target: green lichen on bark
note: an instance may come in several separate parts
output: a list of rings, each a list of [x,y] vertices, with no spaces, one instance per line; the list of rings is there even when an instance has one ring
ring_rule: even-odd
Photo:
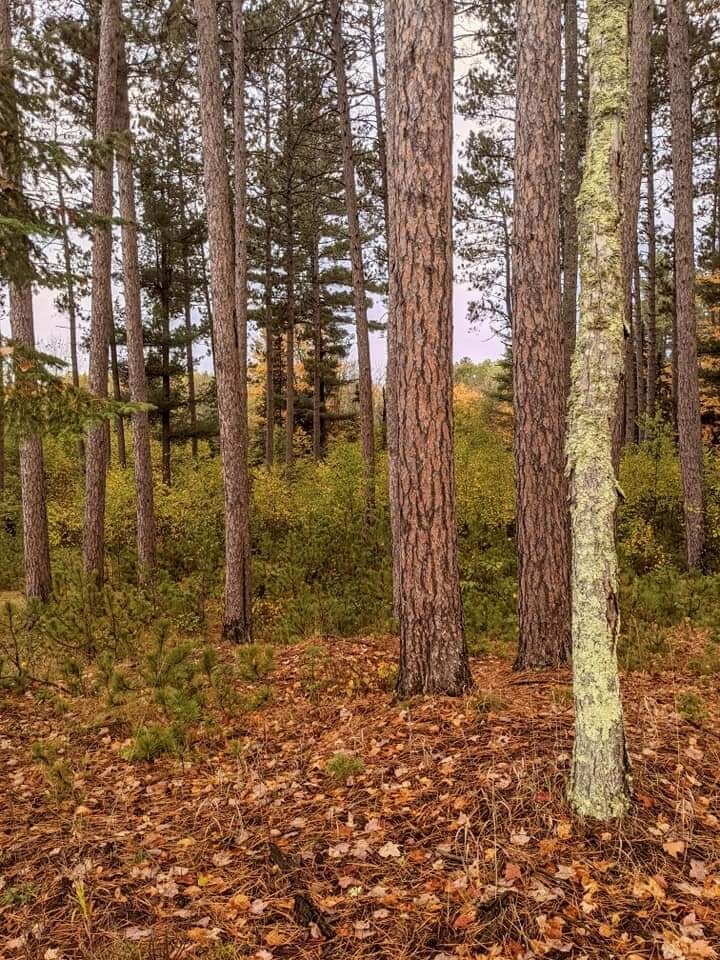
[[[572,370],[567,452],[571,483],[573,664],[576,723],[570,802],[578,813],[605,820],[620,816],[628,809],[630,789],[616,651],[619,622],[617,594],[617,559],[613,529],[618,487],[612,463],[612,430],[616,396],[623,363],[624,296],[621,256],[620,164],[628,85],[628,12],[626,0],[589,0],[588,9],[590,60],[590,127],[586,164],[578,200],[580,259],[580,324]]]

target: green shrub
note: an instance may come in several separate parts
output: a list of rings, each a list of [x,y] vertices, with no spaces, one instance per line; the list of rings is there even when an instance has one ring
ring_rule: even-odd
[[[168,755],[173,756],[179,754],[181,745],[175,729],[171,726],[159,724],[151,724],[140,728],[136,732],[132,744],[122,752],[124,756],[128,761],[149,761],[161,756]]]
[[[707,718],[707,709],[701,697],[694,693],[689,691],[678,693],[677,700],[677,709],[678,713],[683,719],[695,724],[699,724]]]
[[[31,883],[26,884],[21,884],[7,887],[0,892],[0,906],[7,907],[20,907],[32,903],[37,899],[38,893],[37,887]]]
[[[42,768],[51,793],[57,801],[63,800],[75,795],[73,780],[74,774],[70,762],[62,755],[59,747],[55,741],[36,741],[31,746],[31,755],[34,761],[39,764]]]
[[[250,714],[270,704],[273,700],[274,696],[272,688],[267,686],[262,686],[237,698],[237,709],[240,714]]]
[[[500,694],[490,691],[479,691],[472,703],[473,710],[479,719],[485,719],[491,713],[499,714],[507,708],[507,700]]]
[[[339,750],[327,762],[325,767],[326,771],[332,778],[343,782],[347,782],[351,778],[360,773],[364,770],[365,765],[362,759],[354,755]]]
[[[251,682],[264,678],[271,672],[274,666],[274,652],[272,646],[268,644],[251,643],[238,648],[236,655],[238,663],[239,676],[244,680]]]

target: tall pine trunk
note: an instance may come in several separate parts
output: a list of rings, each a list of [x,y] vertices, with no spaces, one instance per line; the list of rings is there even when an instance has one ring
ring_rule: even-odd
[[[649,101],[646,122],[647,204],[647,356],[647,416],[653,418],[656,413],[656,404],[658,373],[657,300],[657,245],[656,236],[654,139],[652,106]]]
[[[577,324],[578,254],[577,197],[580,185],[580,159],[582,142],[579,95],[578,35],[577,0],[565,0],[564,17],[564,58],[565,86],[563,127],[564,133],[563,233],[563,312],[565,335],[564,345],[566,376],[566,393],[569,389],[571,361],[575,345]]]
[[[243,0],[232,0],[233,76],[234,187],[235,314],[239,375],[239,407],[236,414],[238,420],[239,440],[242,451],[239,468],[243,488],[241,509],[236,519],[238,530],[238,548],[242,553],[241,566],[245,573],[241,586],[244,592],[241,604],[244,614],[241,639],[249,641],[252,635],[251,618],[251,591],[250,570],[251,566],[250,523],[250,486],[248,462],[247,333],[248,318],[247,205],[247,153],[245,119],[245,33]]]
[[[367,518],[372,519],[374,513],[375,493],[375,462],[373,400],[365,276],[356,188],[351,122],[343,44],[341,0],[328,0],[331,20],[331,36],[337,94],[337,104],[342,148],[345,209],[348,224],[358,360],[360,423],[360,436],[365,475],[365,503]]]
[[[670,90],[673,184],[677,342],[677,421],[682,478],[683,483],[687,564],[691,569],[702,565],[705,545],[703,474],[703,458],[700,413],[696,321],[694,301],[694,239],[691,106],[692,102],[689,47],[689,28],[685,0],[668,0],[668,46]]]
[[[93,172],[93,213],[97,219],[93,230],[92,253],[92,286],[88,388],[95,397],[106,398],[108,393],[108,351],[111,325],[113,321],[111,279],[112,238],[110,222],[113,206],[113,161],[112,138],[115,120],[120,0],[103,0],[101,10],[95,133],[97,155]],[[85,571],[100,582],[104,579],[104,539],[106,474],[109,456],[109,432],[106,424],[92,425],[87,431],[83,541],[83,559]]]
[[[22,440],[20,446],[20,473],[26,596],[48,601],[52,587],[47,512],[47,499],[42,442],[39,436],[29,436]],[[6,100],[6,126],[0,141],[0,178],[3,182],[3,213],[22,222],[27,221],[28,215],[22,180],[23,176],[20,140],[20,120],[17,107],[13,61],[12,25],[8,0],[0,0],[0,75]],[[23,239],[19,244],[9,276],[9,310],[12,339],[24,347],[34,350],[34,325],[31,281],[32,273],[28,243]],[[4,475],[4,449],[2,468]]]
[[[230,189],[225,149],[216,6],[214,0],[195,0],[197,27],[203,164],[206,196],[212,296],[215,368],[224,490],[225,524],[225,595],[222,632],[234,642],[247,642],[250,638],[250,610],[247,605],[248,579],[246,536],[247,522],[247,485],[244,481],[247,451],[243,445],[245,432],[240,421],[243,388],[236,340],[234,263]]]
[[[515,669],[555,666],[568,660],[570,649],[569,535],[564,453],[566,386],[560,255],[560,155],[561,20],[560,0],[518,0],[518,59],[516,116],[513,254],[513,326],[512,331],[514,442],[517,514],[519,646]]]
[[[180,225],[182,233],[183,293],[183,309],[186,340],[185,349],[185,356],[188,396],[188,407],[191,437],[191,453],[194,460],[198,458],[197,409],[193,347],[194,333],[192,321],[192,286],[190,274],[189,243],[186,204],[185,181],[183,171],[183,159],[179,133],[175,141],[176,145],[178,184],[180,203]]]
[[[312,241],[312,247],[310,260],[311,268],[312,325],[313,349],[312,427],[313,447],[313,457],[316,462],[322,458],[323,450],[323,428],[322,419],[324,414],[322,393],[323,379],[322,373],[323,351],[323,337],[320,274],[320,256],[319,233],[315,232]]]
[[[576,721],[570,800],[576,812],[605,820],[622,815],[628,807],[630,788],[616,650],[619,627],[617,559],[614,535],[617,488],[612,459],[612,431],[623,361],[623,325],[624,309],[621,226],[621,154],[628,89],[627,60],[627,0],[590,0],[588,7],[590,92],[589,140],[579,204],[581,298],[578,340],[573,362],[568,435],[568,464],[570,472],[572,546],[573,662]]]
[[[392,607],[393,617],[399,622],[402,571],[400,561],[400,496],[398,478],[398,420],[395,353],[393,338],[391,334],[391,320],[389,316],[388,320],[385,401],[388,461],[388,486],[392,549]],[[393,101],[389,94],[388,84],[391,73],[394,44],[393,32],[394,0],[385,0],[384,7],[386,80],[386,125],[388,129],[392,122]],[[386,222],[388,269],[388,283],[390,280],[391,247],[392,233],[389,216],[389,178],[387,152],[387,133],[385,138],[386,156]]]
[[[398,423],[396,452],[398,496],[392,508],[399,510],[398,538],[393,548],[397,552],[400,571],[399,615],[401,650],[397,689],[400,696],[422,693],[462,694],[471,684],[464,633],[458,569],[453,451],[452,375],[452,211],[453,3],[449,0],[393,0],[392,6],[392,47],[389,58],[388,167],[390,230],[390,333],[396,373],[389,387],[394,388]]]
[[[372,91],[376,128],[377,145],[384,215],[386,242],[388,238],[388,218],[387,156],[385,127],[382,110],[382,100],[377,50],[377,35],[373,6],[374,0],[368,0],[367,5],[368,16],[369,48],[372,78]]]
[[[648,87],[651,59],[651,33],[653,18],[653,0],[634,0],[632,7],[632,25],[630,47],[630,65],[628,110],[623,157],[622,186],[622,247],[624,286],[624,309],[626,336],[625,393],[625,443],[634,443],[639,437],[639,419],[644,410],[642,391],[642,365],[638,363],[638,340],[641,318],[638,310],[634,309],[635,302],[639,307],[640,299],[634,300],[633,291],[637,262],[637,239],[648,94]]]
[[[272,190],[272,175],[271,171],[272,157],[271,139],[272,135],[269,82],[269,78],[266,73],[263,86],[264,144],[264,163],[263,178],[264,200],[263,245],[264,260],[263,297],[266,371],[265,380],[265,464],[268,469],[272,467],[274,460],[275,394],[274,371],[275,363],[274,350],[273,293],[272,231],[273,219]]]
[[[56,178],[63,250],[63,262],[65,274],[65,285],[67,300],[67,310],[69,327],[70,343],[71,373],[73,385],[77,388],[79,384],[79,372],[77,338],[77,309],[67,213],[65,202],[61,167],[56,167]]]
[[[121,41],[118,75],[118,111],[117,128],[120,134],[116,162],[117,168],[120,216],[122,221],[121,235],[128,371],[130,398],[133,403],[142,404],[147,403],[147,389],[141,304],[141,287],[138,248],[137,221],[128,94],[128,80],[124,41]],[[156,561],[156,538],[150,427],[148,413],[142,409],[132,413],[132,434],[137,530],[138,572],[141,581],[147,580],[154,569]]]

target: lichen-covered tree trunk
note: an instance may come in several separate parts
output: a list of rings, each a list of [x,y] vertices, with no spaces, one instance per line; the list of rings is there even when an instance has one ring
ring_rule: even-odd
[[[564,445],[566,400],[566,379],[561,288],[560,237],[561,155],[560,134],[561,0],[520,0],[517,6],[518,48],[515,155],[515,189],[513,243],[513,396],[517,524],[519,645],[515,668],[523,670],[557,665],[568,660],[570,649],[569,525]]]
[[[88,386],[94,396],[106,399],[108,391],[108,354],[110,327],[113,322],[111,279],[112,239],[110,220],[113,206],[113,160],[112,137],[115,122],[120,0],[103,0],[100,19],[100,37],[96,107],[95,135],[97,156],[93,170],[93,211],[96,221],[93,231],[92,252],[92,283]],[[86,447],[84,522],[83,527],[83,559],[85,571],[100,582],[104,579],[104,533],[106,476],[109,454],[109,433],[106,423],[88,428]]]
[[[50,595],[52,586],[46,499],[46,488],[42,442],[39,436],[29,436],[22,441],[20,447],[20,471],[26,596],[46,601]],[[2,184],[2,203],[0,214],[22,221],[27,221],[27,209],[22,180],[22,161],[20,149],[20,123],[16,101],[15,80],[12,53],[12,24],[8,0],[0,0],[0,83],[2,87],[5,126],[0,137],[0,180]],[[16,251],[4,252],[12,268],[8,270],[11,335],[20,345],[34,349],[34,324],[31,282],[32,270],[27,242],[21,241]],[[4,472],[4,450],[2,468]]]
[[[576,715],[570,801],[576,812],[605,820],[624,814],[629,803],[630,785],[616,652],[619,623],[617,560],[614,535],[617,486],[612,461],[612,431],[623,360],[624,295],[621,246],[620,177],[623,128],[627,106],[627,0],[590,0],[588,7],[590,92],[588,150],[579,201],[580,268],[581,288],[578,340],[573,362],[568,437],[568,464],[571,488],[573,673]]]
[[[117,126],[120,138],[117,148],[117,168],[120,217],[122,221],[121,234],[129,388],[131,401],[140,404],[147,402],[147,389],[141,304],[141,286],[138,249],[137,222],[128,94],[128,79],[124,40],[120,41],[117,106],[118,111]],[[155,566],[156,556],[156,537],[150,427],[148,413],[142,409],[132,414],[132,433],[137,529],[138,574],[141,581],[148,580]]]
[[[395,369],[392,385],[396,392],[397,430],[398,537],[395,543],[400,571],[399,613],[401,650],[397,691],[402,696],[423,693],[461,694],[470,684],[458,572],[453,451],[452,378],[452,220],[453,0],[395,0],[392,4],[392,48],[388,81],[392,106],[388,114],[388,172],[390,231],[390,326]]]
[[[691,104],[692,100],[687,10],[684,0],[668,0],[668,43],[672,144],[677,342],[677,417],[678,439],[683,485],[687,563],[690,568],[701,567],[705,546],[702,437],[701,433],[696,322],[694,299],[694,238]]]
[[[241,375],[236,338],[235,309],[235,272],[230,189],[225,149],[216,4],[213,0],[195,0],[197,26],[203,166],[207,207],[208,235],[213,315],[214,353],[224,490],[225,524],[225,593],[223,619],[223,634],[236,643],[250,640],[250,611],[247,604],[249,572],[246,561],[246,503],[247,487],[243,479],[247,452],[243,445],[244,432],[240,420],[240,412],[243,408]]]
[[[343,44],[341,0],[329,0],[329,10],[331,22],[331,37],[337,93],[337,105],[342,149],[344,197],[348,229],[355,318],[358,362],[358,387],[360,418],[360,436],[365,475],[365,506],[367,519],[372,520],[374,514],[375,494],[375,464],[373,400],[365,274],[356,189],[352,131]]]

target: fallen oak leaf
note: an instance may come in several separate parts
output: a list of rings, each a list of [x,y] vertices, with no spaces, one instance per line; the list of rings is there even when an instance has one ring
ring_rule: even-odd
[[[675,859],[678,855],[685,852],[686,846],[685,841],[677,839],[679,840],[668,840],[663,845],[663,849]]]
[[[395,843],[389,841],[377,850],[379,856],[384,859],[390,858],[395,859],[401,857],[401,852],[399,848]]]

